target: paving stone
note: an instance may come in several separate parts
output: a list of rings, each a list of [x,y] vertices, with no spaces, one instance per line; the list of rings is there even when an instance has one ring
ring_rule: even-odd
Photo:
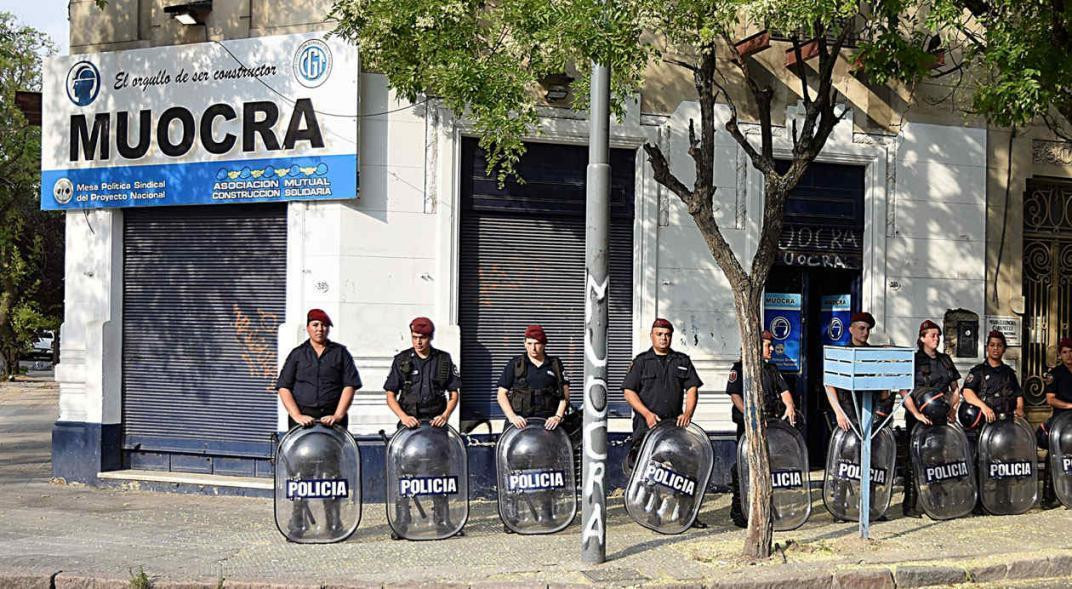
[[[838,589],[891,589],[895,587],[893,575],[889,569],[883,568],[871,569],[840,571],[833,576],[833,588]]]
[[[130,579],[120,579],[88,576],[72,574],[61,573],[56,576],[54,585],[56,589],[130,589]]]
[[[1043,557],[1035,558],[1014,560],[1008,564],[1008,570],[1007,579],[1012,580],[1038,578],[1051,576],[1051,563],[1049,558]]]
[[[51,574],[28,575],[14,574],[0,574],[0,589],[50,589],[51,585]]]
[[[904,587],[909,588],[942,585],[950,585],[967,582],[967,577],[964,569],[944,566],[898,566],[894,573],[894,580],[898,588]]]
[[[967,570],[971,582],[980,583],[1000,581],[1006,579],[1008,571],[1007,564],[1002,563],[1000,564],[982,565],[970,567]]]

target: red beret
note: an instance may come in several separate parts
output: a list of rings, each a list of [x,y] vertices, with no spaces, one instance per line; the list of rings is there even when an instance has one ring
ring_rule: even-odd
[[[919,327],[919,335],[922,336],[927,330],[934,329],[938,330],[938,334],[941,335],[942,331],[940,327],[934,322],[928,319],[922,322]]]
[[[673,325],[666,319],[662,318],[657,318],[652,325],[652,330],[658,328],[662,328],[669,329],[672,333],[674,330]]]
[[[861,311],[856,313],[851,317],[850,324],[857,322],[862,322],[867,323],[873,329],[876,323],[874,317],[868,312]]]
[[[539,325],[530,325],[526,328],[525,335],[525,339],[533,339],[545,344],[547,343],[547,337],[543,328]]]
[[[1058,353],[1063,348],[1072,348],[1072,338],[1066,337],[1061,339],[1060,340],[1058,346]]]
[[[329,326],[333,325],[329,317],[326,312],[320,309],[315,308],[309,310],[307,314],[307,325],[314,321],[319,321],[325,325]]]
[[[768,330],[764,330],[761,335],[761,340],[772,341],[773,341],[774,337],[772,332]]]
[[[409,327],[411,332],[430,337],[434,334],[435,327],[433,322],[429,318],[423,317],[417,317],[411,321]]]
[[[1006,337],[1003,332],[997,330],[993,330],[988,333],[987,339],[987,343],[992,338],[1001,340],[1003,346],[1007,347],[1007,342]]]

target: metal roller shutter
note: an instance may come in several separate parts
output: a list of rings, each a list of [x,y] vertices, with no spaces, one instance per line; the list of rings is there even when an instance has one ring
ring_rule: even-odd
[[[533,145],[522,161],[523,185],[508,185],[502,192],[483,176],[483,158],[474,143],[463,145],[464,166],[473,174],[463,184],[463,213],[461,225],[460,290],[461,363],[463,384],[462,419],[473,420],[503,417],[495,399],[497,379],[511,358],[524,352],[523,335],[526,325],[540,323],[549,335],[548,354],[561,357],[572,384],[574,405],[579,402],[583,374],[584,314],[584,243],[583,192],[586,149],[570,146]],[[611,415],[629,415],[620,387],[632,355],[633,151],[615,150],[611,159],[618,169],[612,190],[615,205],[610,234],[610,258],[608,398]]]
[[[124,448],[144,451],[185,452],[228,456],[269,457],[272,433],[276,431],[276,401],[277,329],[285,317],[286,205],[224,206],[126,210],[124,217],[123,362],[123,416]]]

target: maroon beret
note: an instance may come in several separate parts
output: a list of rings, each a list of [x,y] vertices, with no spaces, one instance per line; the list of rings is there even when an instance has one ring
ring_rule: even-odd
[[[652,325],[652,330],[658,328],[662,328],[669,329],[672,333],[674,330],[673,325],[666,319],[662,318],[657,318]]]
[[[922,336],[927,330],[934,329],[938,330],[938,334],[941,335],[942,331],[939,325],[929,319],[922,322],[919,327],[919,336]]]
[[[547,337],[543,328],[539,325],[529,325],[525,331],[525,339],[533,339],[545,344],[547,343]]]
[[[862,311],[856,313],[851,317],[850,324],[857,322],[863,322],[868,324],[870,328],[874,328],[876,323],[874,317],[868,312]]]
[[[1063,348],[1072,348],[1072,338],[1066,337],[1061,339],[1060,340],[1058,346],[1058,353]]]
[[[411,332],[430,337],[434,334],[435,327],[433,322],[428,317],[417,317],[411,321],[409,327]]]
[[[997,330],[993,330],[988,333],[987,340],[988,344],[991,338],[998,339],[1001,341],[1003,346],[1007,347],[1007,342],[1006,337],[1003,332]]]
[[[761,340],[772,341],[773,341],[774,337],[772,332],[768,330],[764,330],[761,335]]]
[[[320,321],[323,325],[332,326],[332,322],[326,312],[317,308],[309,310],[307,314],[307,325],[314,321]]]

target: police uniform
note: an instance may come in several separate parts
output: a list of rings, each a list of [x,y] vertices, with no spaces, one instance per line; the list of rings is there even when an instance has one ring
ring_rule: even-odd
[[[431,419],[443,413],[447,409],[448,394],[461,388],[461,379],[449,353],[433,348],[429,348],[429,355],[423,359],[411,348],[401,352],[394,357],[390,371],[384,385],[384,390],[396,392],[398,402],[405,413],[419,420]]]
[[[765,414],[769,417],[779,417],[787,410],[781,397],[781,393],[789,389],[788,385],[779,369],[772,362],[764,361],[761,375],[764,407]],[[744,397],[742,378],[743,374],[742,362],[739,360],[732,365],[726,387],[726,394],[731,395],[738,395]],[[736,427],[736,437],[739,442],[744,433],[744,420],[742,412],[732,405],[731,414],[732,420]]]
[[[1072,373],[1065,364],[1060,364],[1048,372],[1045,379],[1045,394],[1054,394],[1057,400],[1069,403],[1072,403]],[[1055,417],[1067,411],[1072,411],[1068,409],[1060,409],[1055,407],[1052,411]]]
[[[504,369],[498,381],[498,387],[508,390],[507,397],[514,412],[521,417],[526,418],[531,417],[548,418],[556,414],[559,404],[564,397],[563,386],[569,384],[561,361],[558,357],[547,356],[538,367],[526,353],[514,358]]]
[[[856,410],[853,399],[853,393],[846,389],[834,387],[838,402],[842,409],[853,423],[857,421]],[[829,407],[826,412],[827,421],[831,432],[835,431],[838,428],[836,414],[833,407]],[[858,346],[851,342],[845,347],[870,347],[867,343],[862,346]]]
[[[914,387],[910,394],[917,408],[920,409],[923,395],[931,391],[941,391],[947,402],[951,402],[952,386],[961,376],[949,355],[937,351],[933,358],[918,348],[914,358],[915,368]],[[918,515],[917,504],[919,490],[916,485],[910,451],[910,443],[912,431],[919,422],[911,412],[905,411],[905,430],[899,441],[905,459],[902,471],[904,478],[904,496],[901,509],[905,515]]]
[[[672,350],[665,355],[656,354],[653,348],[635,357],[623,381],[622,389],[628,389],[636,392],[643,404],[661,420],[675,418],[683,414],[683,404],[686,391],[693,387],[701,387],[702,383],[688,355]],[[633,445],[638,446],[648,430],[646,421],[642,415],[634,412],[633,423]]]
[[[987,362],[983,362],[972,368],[965,379],[964,389],[971,389],[985,403],[997,413],[1012,413],[1016,410],[1017,400],[1023,396],[1022,390],[1016,372],[1008,365],[1003,363],[995,368]]]
[[[352,356],[344,346],[329,340],[324,350],[318,357],[310,341],[306,341],[291,351],[286,360],[277,380],[277,387],[289,389],[302,414],[319,419],[324,416],[332,415],[336,410],[344,388],[352,387],[356,390],[361,389],[362,383]],[[344,416],[338,423],[344,429],[347,425],[348,417]],[[289,428],[295,427],[297,423],[288,415]]]

